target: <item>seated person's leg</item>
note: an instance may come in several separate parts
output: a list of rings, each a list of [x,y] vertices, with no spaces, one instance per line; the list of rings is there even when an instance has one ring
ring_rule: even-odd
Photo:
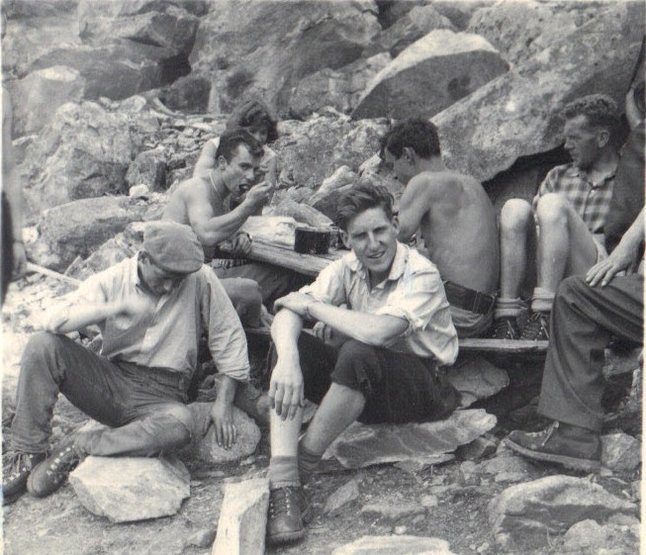
[[[483,337],[486,332],[490,329],[493,318],[493,310],[486,314],[482,314],[469,311],[462,308],[451,305],[451,316],[459,338],[472,338]]]
[[[538,202],[536,213],[540,229],[537,256],[537,285],[533,292],[531,309],[533,314],[522,334],[522,339],[549,339],[548,319],[555,293],[560,281],[570,273],[583,274],[597,261],[598,249],[594,238],[581,218],[563,196],[554,193],[544,195]]]
[[[249,327],[260,327],[261,323],[261,317],[262,297],[259,284],[251,279],[236,277],[220,278],[220,280],[243,325]]]
[[[515,339],[519,337],[520,333],[517,320],[524,307],[520,295],[521,287],[526,277],[528,268],[528,253],[534,251],[533,246],[536,241],[536,235],[533,212],[529,203],[521,199],[511,199],[504,204],[500,216],[500,255],[501,259],[500,278],[500,293],[497,299],[494,314],[494,328],[491,336],[500,339]]]

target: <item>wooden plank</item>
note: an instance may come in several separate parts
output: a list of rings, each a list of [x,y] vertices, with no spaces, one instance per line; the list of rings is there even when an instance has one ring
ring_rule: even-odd
[[[49,269],[27,261],[26,268],[27,272],[37,273],[77,286],[82,282],[74,278],[70,277]]]
[[[346,251],[338,251],[334,250],[327,254],[317,255],[303,254],[297,253],[287,247],[274,244],[264,241],[259,238],[254,238],[248,258],[258,261],[273,264],[279,266],[310,276],[315,276],[332,261],[341,257]]]

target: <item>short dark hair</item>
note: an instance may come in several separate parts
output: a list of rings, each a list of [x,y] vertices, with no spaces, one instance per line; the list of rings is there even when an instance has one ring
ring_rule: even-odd
[[[385,159],[385,151],[386,149],[399,159],[405,147],[410,147],[421,157],[426,159],[440,155],[440,143],[437,128],[432,122],[419,118],[411,118],[395,125],[381,138],[380,153],[381,160]]]
[[[229,118],[226,125],[227,129],[240,128],[244,128],[254,130],[267,129],[267,142],[270,143],[274,141],[278,138],[277,127],[276,121],[265,104],[257,100],[249,100],[238,107]]]
[[[591,94],[575,100],[569,103],[563,108],[562,117],[566,120],[582,115],[586,117],[590,125],[607,129],[614,138],[619,124],[619,114],[617,105],[615,101],[607,95],[599,94]]]
[[[388,189],[382,185],[377,185],[367,182],[362,182],[352,187],[342,195],[338,200],[336,222],[339,227],[345,231],[347,231],[349,223],[357,216],[367,210],[378,207],[382,208],[388,219],[392,221],[394,199]]]
[[[261,157],[264,152],[262,145],[246,130],[237,128],[225,131],[219,138],[219,144],[215,156],[216,161],[222,155],[229,163],[237,152],[238,145],[244,144],[248,149],[250,154],[254,157]]]

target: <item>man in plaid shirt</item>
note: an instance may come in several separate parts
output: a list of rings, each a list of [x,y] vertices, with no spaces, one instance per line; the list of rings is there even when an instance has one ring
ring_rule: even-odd
[[[616,130],[619,121],[617,105],[610,97],[595,94],[583,97],[568,104],[563,111],[565,147],[572,159],[571,163],[555,167],[545,177],[531,205],[523,199],[510,199],[502,208],[500,219],[501,270],[500,293],[494,314],[494,338],[548,339],[549,315],[557,285],[566,276],[584,274],[591,267],[607,256],[604,245],[603,230],[611,199],[618,156],[615,143]],[[525,279],[535,284],[531,302],[531,314],[521,332],[517,319],[524,307],[519,294]],[[527,253],[536,252],[536,261],[528,260]]]

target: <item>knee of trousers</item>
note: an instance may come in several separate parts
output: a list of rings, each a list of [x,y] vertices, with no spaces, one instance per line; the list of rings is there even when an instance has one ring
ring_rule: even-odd
[[[580,276],[570,276],[561,281],[557,289],[557,292],[555,296],[555,304],[571,304],[578,298],[580,298],[582,292],[588,293],[586,292],[591,288],[586,282],[584,277]]]
[[[187,406],[177,404],[176,406],[172,406],[165,408],[159,413],[153,416],[156,424],[164,430],[164,435],[174,447],[180,447],[189,443],[193,437],[196,425],[194,416]]]
[[[66,337],[48,332],[38,332],[30,338],[24,350],[21,363],[23,368],[32,366],[31,362],[35,363],[35,367],[42,368],[51,358],[63,344],[66,340],[69,341]]]
[[[259,284],[254,280],[247,278],[229,278],[235,280],[233,290],[231,296],[235,303],[250,306],[256,305],[262,303],[262,294]]]
[[[377,348],[355,340],[348,340],[340,349],[336,363],[334,373],[334,380],[353,389],[362,390],[366,377],[370,383],[381,378],[377,355]]]

